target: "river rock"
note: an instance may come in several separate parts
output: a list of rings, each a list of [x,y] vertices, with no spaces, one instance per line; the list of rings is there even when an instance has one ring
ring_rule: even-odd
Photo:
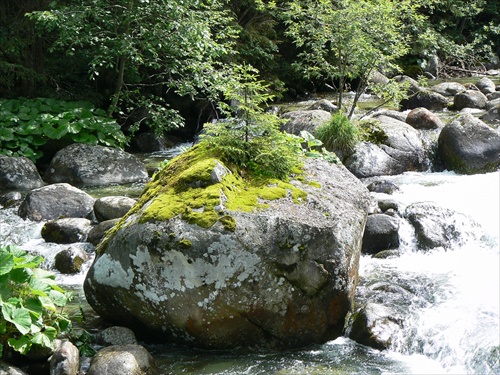
[[[50,375],[77,375],[79,371],[80,361],[80,356],[78,348],[69,341],[65,340],[57,347],[52,356],[50,360]]]
[[[121,150],[102,146],[83,144],[72,144],[57,152],[46,171],[44,177],[47,182],[54,183],[66,182],[75,185],[100,185],[121,184],[145,181],[149,177],[145,166],[138,158]]]
[[[496,86],[494,82],[489,78],[485,77],[481,77],[475,84],[476,87],[485,95],[493,93],[496,91]]]
[[[453,249],[456,245],[469,239],[474,239],[479,225],[467,216],[452,210],[440,207],[430,203],[416,203],[407,207],[404,213],[404,217],[412,224],[414,228],[419,249],[426,250],[437,248]]]
[[[376,214],[368,216],[363,237],[362,253],[367,254],[375,254],[383,250],[394,249],[399,247],[399,219],[385,214]]]
[[[101,241],[107,231],[111,229],[119,220],[120,219],[110,219],[112,220],[107,220],[100,223],[92,227],[88,234],[87,241],[95,246]]]
[[[56,254],[55,259],[55,268],[63,274],[74,274],[80,272],[83,264],[89,260],[90,260],[90,256],[80,247],[72,246],[67,249],[63,250]]]
[[[118,345],[132,345],[137,344],[136,336],[132,330],[126,327],[114,326],[105,329],[99,333],[96,339],[97,344],[105,346]]]
[[[316,128],[317,128],[327,122],[331,119],[331,113],[324,110],[316,110],[304,110],[288,112],[282,115],[283,120],[284,119],[288,121],[282,125],[281,130],[294,135],[300,136],[301,131],[306,131],[314,135]]]
[[[45,221],[71,217],[87,218],[93,216],[93,207],[95,199],[85,192],[66,183],[49,185],[30,191],[19,208],[18,214],[24,219],[29,219],[35,221]]]
[[[497,170],[500,166],[500,135],[499,131],[492,128],[470,114],[464,113],[452,121],[444,127],[439,136],[438,141],[438,153],[444,168],[460,173],[470,174],[491,172]]]
[[[97,199],[94,205],[94,210],[96,217],[99,221],[104,221],[123,217],[130,209],[136,202],[136,200],[132,198],[124,196],[108,196]]]
[[[417,81],[414,79],[408,76],[404,75],[398,75],[394,77],[393,76],[393,80],[401,84],[406,84],[408,85],[407,94],[410,96],[414,94],[415,94],[421,90]]]
[[[425,108],[416,108],[409,112],[406,118],[406,122],[414,128],[417,129],[436,129],[444,127],[443,123],[438,116],[433,113]]]
[[[419,91],[408,98],[401,101],[401,105],[403,109],[413,109],[423,107],[431,111],[442,110],[448,107],[448,99],[444,96],[436,92],[431,91],[426,89],[420,89]]]
[[[326,99],[321,99],[319,100],[318,100],[309,107],[308,110],[322,110],[330,113],[334,113],[339,111],[339,108],[330,101]]]
[[[500,105],[500,96],[499,98],[491,100],[489,100],[486,104],[485,108],[487,111],[499,105]]]
[[[482,92],[475,90],[465,90],[467,91],[455,95],[453,105],[455,110],[461,110],[465,108],[476,108],[480,109],[485,108],[487,102],[487,98]]]
[[[158,375],[159,371],[154,359],[148,351],[143,346],[137,345],[113,345],[99,350],[92,360],[87,375],[122,375],[126,374],[141,375]]]
[[[500,120],[500,103],[492,108],[487,111],[487,112],[480,116],[480,120],[491,123],[499,122]]]
[[[495,91],[495,92],[488,94],[487,95],[487,99],[490,101],[497,99],[499,99],[500,97],[500,91]]]
[[[401,322],[394,318],[394,312],[388,307],[381,304],[369,302],[354,313],[351,318],[351,324],[348,337],[361,344],[380,350],[388,349],[391,346],[392,338],[402,329]]]
[[[96,312],[105,319],[166,342],[174,341],[201,348],[266,347],[300,347],[329,340],[342,335],[345,317],[350,308],[355,289],[362,234],[370,201],[369,193],[363,185],[343,167],[318,159],[305,159],[303,182],[293,179],[286,186],[268,185],[257,188],[253,194],[237,175],[229,174],[222,182],[209,184],[212,168],[222,163],[210,157],[204,161],[195,161],[196,148],[168,164],[145,190],[137,205],[99,245],[96,258],[85,279],[84,288],[87,299]],[[207,186],[186,190],[187,182],[204,177]],[[185,194],[193,194],[196,200],[180,201]],[[179,215],[167,214],[173,209],[179,210]],[[208,195],[212,201],[200,201]],[[176,186],[167,181],[178,181]]]
[[[38,172],[37,168],[31,160],[25,157],[12,157],[0,155],[0,191],[5,190],[13,190],[17,189],[22,190],[26,190],[38,188],[44,185],[44,183]]]
[[[6,363],[2,363],[0,359],[0,375],[28,375],[27,373],[20,369],[14,366],[10,365]]]
[[[367,187],[367,189],[371,192],[388,194],[392,194],[395,192],[400,190],[398,186],[394,183],[392,181],[386,180],[378,180],[371,182]]]
[[[419,170],[425,169],[424,165],[426,152],[424,149],[422,141],[417,130],[405,123],[384,115],[374,117],[379,123],[379,128],[385,135],[384,139],[380,144],[376,145],[372,143],[361,142],[356,145],[354,152],[345,162],[346,167],[356,176],[361,178],[385,175],[393,175],[402,173],[406,171]]]
[[[450,96],[454,96],[462,92],[466,91],[466,90],[465,86],[457,82],[444,82],[430,87],[430,90],[440,94],[447,97]]]
[[[0,195],[0,206],[3,206],[3,208],[8,208],[15,205],[19,203],[23,200],[22,194],[20,192],[16,191],[6,193]]]
[[[41,231],[41,235],[46,242],[51,242],[61,244],[66,244],[78,242],[86,242],[88,234],[92,227],[92,224],[90,220],[83,218],[62,218],[64,219],[51,220],[44,224]]]

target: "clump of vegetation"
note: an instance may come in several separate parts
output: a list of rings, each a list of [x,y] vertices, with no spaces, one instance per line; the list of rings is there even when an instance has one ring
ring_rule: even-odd
[[[47,98],[38,98],[36,99],[16,99],[0,101],[0,153],[9,156],[24,156],[35,162],[43,156],[43,147],[47,142],[55,140],[63,144],[79,143],[98,144],[114,147],[120,147],[125,144],[126,139],[119,126],[114,119],[107,117],[104,111],[94,108],[93,104],[86,101],[70,102]]]
[[[316,137],[321,140],[326,148],[330,150],[339,150],[343,155],[347,155],[353,152],[355,146],[360,140],[360,132],[358,127],[342,113],[338,112],[333,115],[330,121],[329,121],[317,128],[316,133]]]
[[[70,321],[62,310],[71,297],[71,293],[66,292],[55,284],[55,276],[50,272],[37,267],[44,261],[43,257],[31,255],[14,245],[0,246],[0,306],[2,317],[0,321],[0,355],[4,355],[9,347],[22,354],[27,354],[31,350],[47,348],[54,349],[56,339],[58,335],[69,331],[71,326]]]

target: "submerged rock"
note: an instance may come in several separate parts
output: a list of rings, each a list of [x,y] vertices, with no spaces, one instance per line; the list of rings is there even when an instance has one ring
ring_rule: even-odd
[[[256,186],[231,173],[220,179],[213,179],[213,169],[222,162],[210,157],[195,161],[197,149],[189,152],[176,159],[150,183],[134,208],[101,243],[84,284],[85,293],[90,304],[105,319],[134,329],[137,334],[149,334],[165,342],[173,341],[204,348],[265,347],[299,347],[332,339],[342,334],[346,314],[350,310],[356,284],[362,234],[370,201],[367,189],[343,167],[315,159],[306,160],[300,181],[293,179],[288,183],[273,180]]]

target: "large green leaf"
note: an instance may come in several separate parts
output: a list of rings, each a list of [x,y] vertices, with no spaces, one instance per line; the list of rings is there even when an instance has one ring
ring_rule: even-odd
[[[3,275],[8,273],[13,269],[14,265],[14,257],[12,254],[5,251],[0,251],[0,275]]]
[[[60,126],[57,124],[48,123],[43,125],[43,132],[48,138],[57,140],[62,138],[63,136],[67,134],[68,130],[66,126]]]
[[[24,336],[22,336],[18,339],[16,339],[12,338],[8,339],[8,343],[13,349],[22,354],[27,354],[30,349],[32,345],[31,341],[28,337]]]
[[[31,317],[29,312],[26,308],[13,306],[12,304],[4,303],[2,306],[2,314],[5,320],[14,324],[18,331],[23,335],[24,335],[30,332],[32,322]]]
[[[0,140],[7,141],[15,140],[14,139],[14,132],[11,128],[3,127],[4,126],[0,127]]]

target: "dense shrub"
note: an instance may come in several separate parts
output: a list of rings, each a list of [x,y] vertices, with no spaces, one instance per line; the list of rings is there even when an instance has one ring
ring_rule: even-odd
[[[339,151],[343,154],[347,154],[352,153],[356,144],[360,141],[360,135],[358,127],[340,112],[333,115],[330,121],[329,121],[317,128],[315,135],[318,139],[322,141],[325,147],[329,150],[335,150]]]

